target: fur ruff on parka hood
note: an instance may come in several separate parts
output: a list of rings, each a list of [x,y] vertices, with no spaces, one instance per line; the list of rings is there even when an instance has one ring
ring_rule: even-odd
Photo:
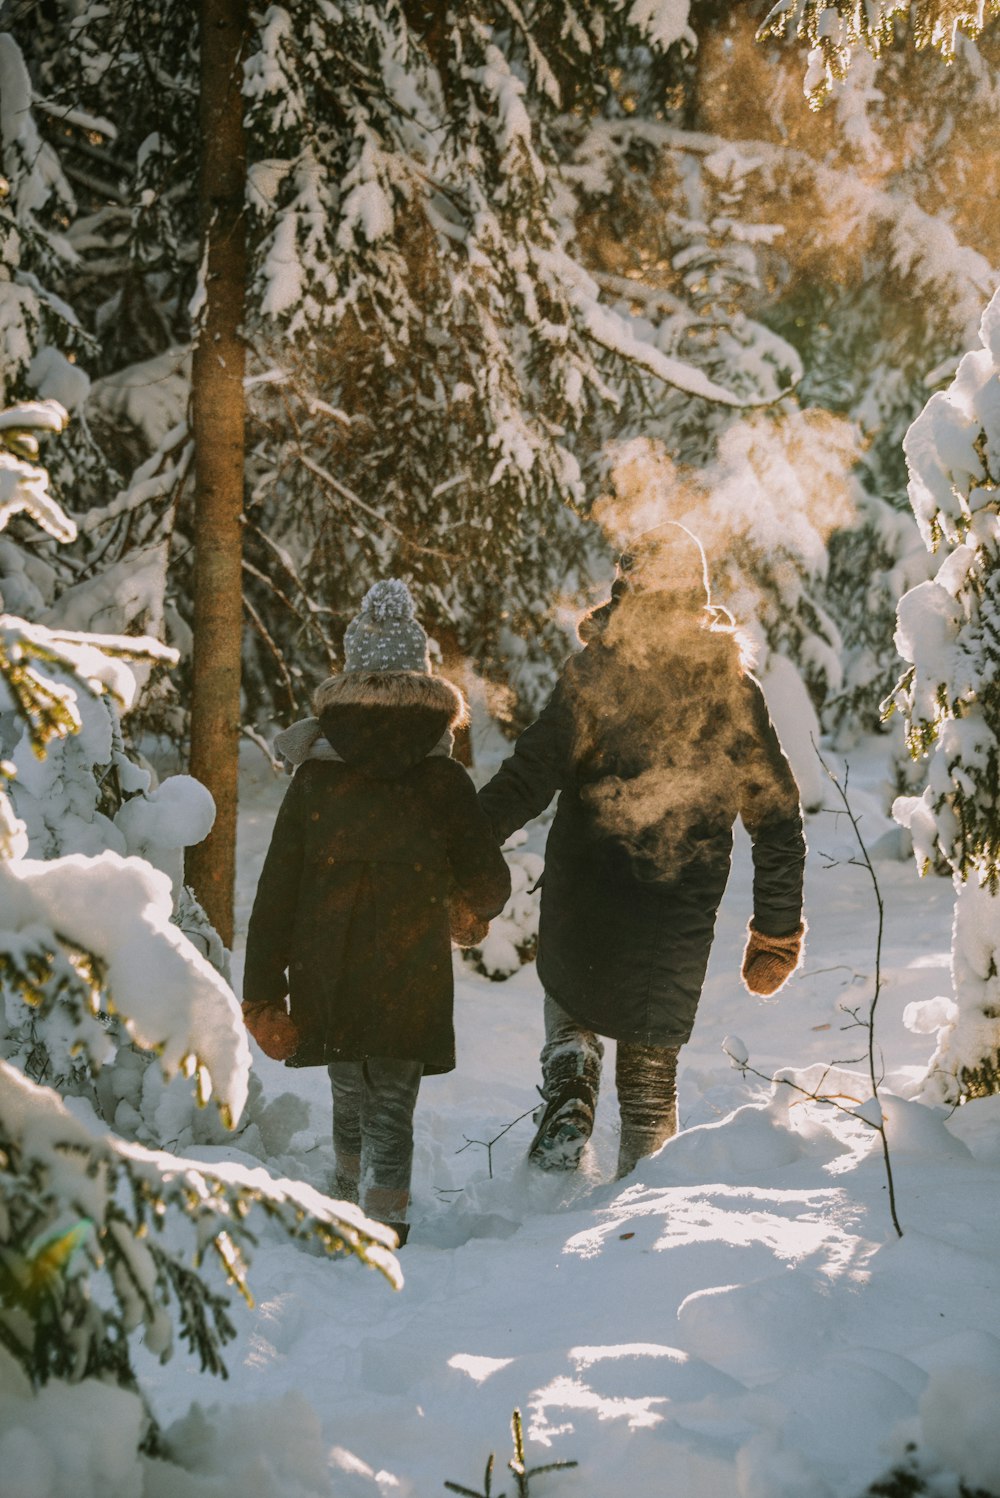
[[[315,691],[313,704],[323,735],[337,755],[346,764],[378,779],[389,779],[401,776],[433,752],[444,734],[468,723],[468,708],[463,694],[447,679],[410,671],[384,671],[376,672],[348,672],[328,679]]]
[[[615,579],[609,600],[589,611],[577,624],[577,634],[584,645],[605,644],[624,656],[647,660],[652,656],[667,657],[675,655],[710,668],[734,668],[739,675],[753,669],[755,653],[752,641],[735,623],[730,612],[721,605],[707,604],[695,594],[636,589],[625,579]]]

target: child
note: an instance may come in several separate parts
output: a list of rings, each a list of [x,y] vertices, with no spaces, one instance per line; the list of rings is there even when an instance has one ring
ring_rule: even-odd
[[[244,1012],[248,1027],[266,1053],[292,1066],[327,1065],[333,1091],[334,1195],[355,1202],[406,1240],[413,1144],[412,1116],[422,1075],[450,1071],[455,1065],[450,929],[464,945],[482,938],[487,920],[500,912],[510,893],[510,875],[466,771],[450,757],[452,731],[466,719],[465,699],[449,681],[431,675],[427,643],[405,583],[394,579],[374,584],[344,636],[344,672],[320,685],[314,700],[316,715],[278,738],[278,748],[299,765],[278,814],[250,918],[244,982]]]

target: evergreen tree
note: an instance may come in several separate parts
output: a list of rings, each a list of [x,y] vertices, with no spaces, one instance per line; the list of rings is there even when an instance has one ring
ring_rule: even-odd
[[[996,510],[1000,479],[1000,296],[997,292],[982,318],[979,347],[964,356],[949,387],[933,396],[907,434],[905,445],[914,513],[928,549],[947,551],[934,577],[906,593],[899,603],[897,643],[909,666],[889,703],[903,712],[911,752],[928,760],[927,786],[922,795],[898,798],[893,813],[912,833],[916,858],[923,872],[941,860],[952,870],[957,894],[952,958],[954,1003],[931,1064],[930,1082],[942,1096],[963,1099],[1000,1090],[1000,736],[1000,528]]]
[[[659,441],[677,468],[669,502],[679,514],[725,474],[708,533],[720,595],[765,637],[764,647],[794,662],[827,726],[843,741],[880,726],[879,704],[899,671],[892,639],[897,597],[928,573],[926,556],[906,498],[902,436],[927,397],[927,380],[950,372],[995,284],[996,221],[981,210],[992,185],[989,122],[995,117],[998,72],[996,43],[964,47],[950,70],[935,55],[896,52],[858,63],[822,118],[811,116],[802,103],[792,59],[753,41],[763,5],[736,7],[692,7],[699,67],[682,72],[682,87],[654,96],[634,66],[614,114],[576,127],[564,173],[576,189],[577,251],[608,295],[618,295],[686,352],[699,347],[716,378],[746,387],[761,370],[799,372],[793,394],[748,423],[767,444],[727,434],[749,421],[745,414],[651,390],[645,413],[625,412],[615,438],[636,432]],[[772,562],[769,545],[746,545],[748,532],[763,533],[759,475],[764,471],[780,520]],[[748,463],[741,488],[734,467],[741,446],[748,460],[766,445],[772,458]],[[784,480],[775,485],[777,451]]]
[[[35,92],[21,48],[9,32],[0,34],[0,139],[5,186],[0,196],[0,238],[4,251],[0,282],[0,358],[5,400],[57,400],[74,418],[48,442],[49,485],[68,516],[74,538],[68,545],[42,541],[16,520],[0,541],[0,585],[10,609],[72,629],[163,635],[168,531],[161,502],[182,475],[187,459],[177,432],[164,432],[165,442],[142,443],[138,451],[117,439],[129,424],[119,411],[105,410],[87,371],[99,372],[105,327],[98,317],[86,328],[88,292],[82,269],[86,252],[114,274],[115,239],[105,237],[102,213],[86,214],[73,188],[81,176],[65,150],[66,141],[114,134],[110,122],[62,104],[54,144],[43,128],[55,119],[55,104]],[[36,12],[37,30],[24,29],[35,48],[48,31],[48,11]],[[145,460],[127,484],[118,470],[130,472],[134,455]],[[161,399],[162,381],[154,380],[150,404]],[[83,192],[95,191],[84,173]]]
[[[729,389],[636,337],[636,324],[601,307],[596,287],[566,253],[556,213],[557,123],[566,107],[586,113],[607,90],[608,69],[623,49],[684,43],[683,5],[548,7],[529,24],[510,6],[353,5],[271,7],[251,42],[247,65],[251,239],[251,452],[247,508],[248,688],[251,706],[274,694],[283,712],[335,658],[341,622],[357,604],[358,570],[407,574],[446,653],[461,649],[498,671],[498,619],[523,634],[532,652],[551,630],[537,603],[551,592],[553,551],[572,577],[575,526],[566,503],[584,495],[573,435],[610,401],[627,398],[634,369],[726,401]],[[133,284],[152,259],[150,226],[160,244],[158,270],[139,277],[171,329],[189,290],[195,237],[192,183],[194,70],[188,6],[172,0],[148,28],[130,5],[83,6],[71,22],[32,42],[33,66],[55,99],[113,120],[115,130],[91,149],[125,173],[122,195],[133,208],[121,256]],[[174,581],[183,595],[186,563],[179,560]],[[177,543],[189,530],[182,504]]]
[[[949,62],[955,58],[960,36],[976,39],[990,18],[1000,13],[1000,0],[779,0],[771,8],[761,28],[761,36],[780,35],[792,30],[811,47],[804,88],[811,107],[820,108],[836,84],[845,80],[857,52],[863,48],[876,57],[895,40],[897,17],[909,22],[916,48],[933,47]]]
[[[151,772],[127,750],[122,718],[153,669],[177,657],[150,634],[122,639],[119,632],[162,623],[163,556],[141,526],[126,563],[114,562],[89,577],[64,562],[82,527],[66,507],[72,462],[80,463],[82,490],[95,481],[91,442],[67,437],[67,411],[54,399],[33,399],[6,410],[0,420],[3,444],[0,460],[0,604],[7,626],[0,658],[9,703],[0,712],[0,756],[13,777],[7,790],[13,811],[23,825],[32,857],[55,858],[72,854],[138,854],[170,875],[175,921],[220,968],[226,961],[218,937],[182,883],[182,848],[204,837],[213,820],[212,799],[187,777],[175,777],[154,789]],[[39,273],[73,257],[50,223],[53,206],[69,203],[71,191],[58,158],[45,146],[35,125],[25,63],[9,35],[0,37],[0,120],[8,187],[0,211],[6,258],[0,289],[0,363],[12,391],[40,394],[53,389],[77,405],[90,382],[54,342],[66,335],[71,353],[88,349],[70,307],[45,287]],[[104,1016],[103,1073],[78,1053],[62,1019],[11,997],[0,1052],[34,1079],[88,1097],[106,1121],[147,1143],[210,1137],[223,1131],[211,1114],[198,1107],[190,1080],[165,1080],[149,1054],[133,1047],[122,1024]],[[41,438],[55,454],[61,486],[37,463]],[[127,514],[135,489],[119,497],[118,512]],[[97,685],[91,691],[78,691],[78,673]]]
[[[136,1390],[129,1336],[141,1328],[147,1348],[165,1360],[173,1351],[175,1328],[206,1370],[223,1374],[222,1346],[234,1333],[226,1308],[225,1280],[248,1295],[246,1272],[254,1216],[265,1216],[297,1240],[317,1242],[330,1253],[354,1252],[399,1282],[383,1233],[351,1207],[328,1203],[289,1181],[268,1183],[235,1167],[214,1173],[184,1159],[131,1146],[70,1114],[57,1095],[0,1060],[0,1357],[13,1360],[34,1389],[55,1379],[71,1386],[91,1377]],[[196,1079],[201,1102],[214,1098],[226,1123],[235,1122],[246,1099],[250,1055],[236,1000],[225,981],[170,922],[173,901],[167,875],[113,852],[27,861],[28,838],[7,794],[16,767],[5,759],[0,768],[0,1029],[6,1033],[28,1007],[53,1051],[97,1071],[112,1061],[116,1049],[107,1031],[112,1013],[134,1043],[150,1051],[167,1078],[181,1071]],[[0,719],[18,719],[38,757],[60,740],[87,730],[84,703],[127,696],[130,673],[121,656],[166,653],[156,642],[70,634],[0,615]],[[0,410],[0,526],[24,512],[53,537],[72,537],[72,523],[48,491],[48,477],[37,461],[39,434],[60,428],[66,414],[51,402]],[[211,1252],[225,1279],[215,1284],[201,1261]],[[155,1448],[156,1428],[146,1411],[144,1444]]]
[[[847,483],[857,513],[829,537],[829,558],[792,549],[779,570],[759,567],[739,513],[721,544],[719,574],[764,623],[768,649],[792,654],[825,721],[843,737],[878,725],[878,704],[897,671],[891,640],[896,597],[927,565],[906,501],[900,439],[926,397],[927,372],[948,372],[987,300],[1000,247],[980,201],[993,190],[987,134],[997,103],[994,29],[944,69],[934,51],[864,51],[820,118],[804,109],[795,56],[752,40],[768,6],[727,7],[701,0],[689,7],[590,8],[583,33],[562,35],[569,8],[542,7],[526,32],[509,8],[425,6],[272,9],[254,37],[248,62],[251,240],[249,443],[244,533],[244,720],[289,715],[337,660],[339,635],[366,578],[389,569],[410,577],[449,669],[474,668],[515,693],[490,698],[517,719],[543,694],[549,660],[568,647],[549,603],[586,591],[601,541],[576,512],[608,487],[607,443],[655,439],[686,472],[711,470],[737,409],[693,394],[692,370],[751,405],[799,382],[765,429],[772,447],[789,421],[786,456],[807,451],[792,435],[805,412],[829,410],[854,427],[858,454]],[[138,538],[172,547],[164,614],[182,647],[189,633],[191,581],[190,447],[185,433],[187,310],[197,273],[194,101],[197,60],[189,4],[160,6],[158,26],[120,4],[52,10],[22,40],[35,77],[40,127],[58,150],[79,205],[63,236],[78,254],[73,303],[103,337],[91,418],[121,472],[149,463],[114,500],[89,498],[85,568],[123,561]],[[162,673],[145,698],[175,735],[182,716]],[[97,196],[86,182],[115,186],[121,205]],[[589,64],[581,65],[582,38],[600,36]],[[491,45],[507,70],[491,73]]]

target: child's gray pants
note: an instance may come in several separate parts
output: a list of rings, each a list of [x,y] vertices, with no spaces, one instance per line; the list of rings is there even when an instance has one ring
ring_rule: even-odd
[[[367,1214],[381,1221],[401,1222],[406,1219],[413,1157],[413,1115],[423,1070],[422,1062],[383,1058],[367,1058],[362,1061],[336,1062],[328,1066],[333,1098],[333,1140],[335,1156],[334,1196],[360,1203]]]

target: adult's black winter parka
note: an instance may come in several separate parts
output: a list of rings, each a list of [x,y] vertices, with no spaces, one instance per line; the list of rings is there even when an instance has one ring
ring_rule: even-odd
[[[538,969],[543,988],[580,1024],[612,1038],[670,1047],[686,1042],[693,1026],[713,938],[716,915],[730,871],[733,823],[739,815],[753,838],[753,917],[758,930],[776,936],[793,933],[800,925],[805,847],[797,786],[774,730],[759,685],[742,664],[734,631],[718,626],[712,610],[678,611],[667,593],[626,593],[593,614],[580,630],[587,646],[567,662],[550,702],[479,796],[481,805],[501,841],[560,796],[547,841],[541,893]]]
[[[455,1064],[449,902],[455,898],[482,920],[500,913],[510,893],[509,872],[465,769],[444,754],[431,752],[465,708],[459,693],[445,680],[411,672],[348,673],[324,683],[315,702],[323,735],[340,759],[311,758],[298,767],[279,811],[249,922],[243,1002],[283,1004],[286,993],[302,1042],[291,1066],[380,1057],[423,1061],[425,1072],[449,1071]]]

